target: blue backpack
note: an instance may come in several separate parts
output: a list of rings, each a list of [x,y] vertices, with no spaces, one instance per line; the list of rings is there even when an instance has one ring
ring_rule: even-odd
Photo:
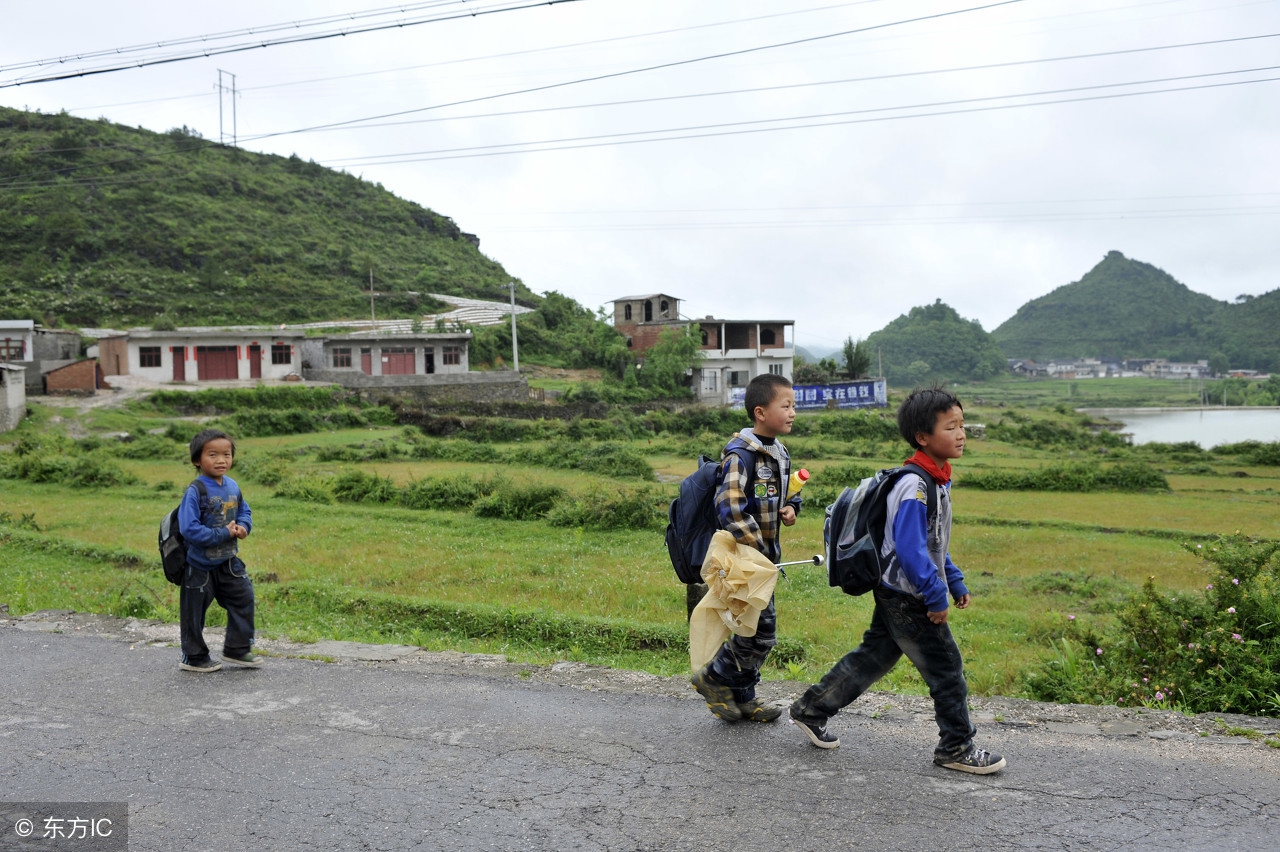
[[[181,585],[184,579],[187,563],[185,540],[179,531],[178,506],[164,516],[159,529],[158,544],[164,573],[168,581],[176,585]],[[208,496],[205,484],[197,478],[187,488],[194,486],[197,490],[201,504]]]
[[[700,571],[712,536],[719,529],[714,499],[722,476],[722,461],[701,454],[696,470],[681,482],[678,496],[669,504],[669,519],[665,539],[672,565],[679,580],[685,584],[702,583]],[[744,447],[729,450],[749,465],[754,462],[754,452]]]
[[[860,481],[856,488],[845,488],[834,503],[827,507],[823,535],[829,586],[840,587],[847,595],[861,595],[879,586],[884,568],[881,552],[883,547],[888,495],[902,474],[909,472],[919,474],[926,484],[928,521],[932,526],[937,512],[937,485],[932,476],[916,465],[907,464],[896,468],[885,469]]]

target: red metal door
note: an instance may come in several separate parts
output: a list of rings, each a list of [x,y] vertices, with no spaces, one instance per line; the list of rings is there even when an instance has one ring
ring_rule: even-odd
[[[238,379],[237,346],[198,346],[196,350],[198,381]]]
[[[261,378],[262,372],[262,349],[260,345],[255,344],[248,346],[248,352],[250,372],[250,378]]]
[[[382,353],[382,375],[410,375],[414,373],[415,361],[414,350],[410,348],[383,348]]]
[[[178,382],[185,382],[185,376],[186,347],[171,347],[173,363],[173,381]]]
[[[372,360],[371,349],[367,348],[361,348],[361,369],[364,374],[368,375],[372,375]]]

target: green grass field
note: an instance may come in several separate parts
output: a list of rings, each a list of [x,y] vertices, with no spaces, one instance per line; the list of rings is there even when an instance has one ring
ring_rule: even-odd
[[[271,487],[240,478],[256,522],[242,553],[258,586],[258,632],[306,641],[327,638],[391,642],[496,653],[530,663],[572,659],[667,674],[688,670],[683,587],[673,577],[659,529],[605,532],[553,527],[546,522],[483,519],[464,511],[416,510],[390,505],[312,503],[276,497]],[[1247,478],[1232,475],[1239,466],[1214,461],[1208,474],[1170,476],[1171,492],[1130,494],[983,491],[963,488],[966,467],[1035,467],[1061,460],[1054,451],[975,440],[957,467],[952,553],[975,597],[970,609],[953,613],[952,625],[965,656],[971,689],[978,694],[1022,695],[1021,673],[1045,657],[1048,642],[1066,631],[1069,615],[1076,631],[1106,626],[1109,606],[1153,575],[1168,590],[1189,593],[1203,587],[1203,567],[1182,545],[1183,541],[1236,531],[1280,539],[1280,469],[1253,469]],[[142,483],[111,488],[82,488],[0,479],[0,599],[14,615],[54,607],[176,620],[177,592],[161,575],[154,544],[159,519],[178,499],[192,472],[178,452],[168,460],[117,460]],[[354,470],[376,473],[402,485],[427,477],[503,474],[519,484],[555,484],[571,494],[649,489],[656,504],[675,496],[675,482],[640,483],[570,470],[400,458],[362,463],[317,461],[315,449],[398,439],[400,427],[239,440],[239,458],[246,470],[265,458],[283,459],[292,475],[323,478]],[[869,598],[850,598],[827,586],[823,568],[792,568],[777,588],[780,645],[765,676],[814,680],[860,639],[872,609]],[[821,550],[822,509],[811,505],[783,536],[786,559],[805,558]],[[91,431],[157,429],[170,421],[97,411],[81,423]],[[36,407],[36,417],[18,433],[65,428],[75,414]],[[666,453],[646,457],[667,478],[691,473],[694,461]],[[918,692],[924,688],[912,667],[903,665],[890,674],[883,687]],[[822,483],[823,469],[852,458],[807,461],[801,450],[813,438],[794,441],[793,457]],[[876,457],[855,459],[872,467],[900,463],[906,451],[886,443]],[[985,417],[999,413],[974,406]]]

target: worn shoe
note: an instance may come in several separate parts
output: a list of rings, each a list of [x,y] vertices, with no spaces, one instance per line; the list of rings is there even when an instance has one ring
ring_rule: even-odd
[[[202,673],[209,673],[219,671],[222,667],[222,663],[207,658],[202,661],[193,661],[184,656],[180,666],[180,670]]]
[[[960,756],[953,758],[935,758],[934,764],[946,768],[976,774],[988,774],[996,772],[1006,767],[1006,761],[1002,756],[976,747],[971,747],[967,752]]]
[[[790,723],[802,731],[810,740],[814,746],[825,749],[836,749],[840,744],[839,738],[827,731],[825,725],[819,725],[799,720],[794,716],[794,706],[789,713]]]
[[[694,688],[705,700],[708,708],[716,717],[728,722],[739,722],[742,718],[742,714],[736,702],[731,688],[714,682],[710,679],[707,667],[705,666],[692,676],[691,683]]]
[[[255,668],[260,667],[262,663],[261,659],[251,652],[246,652],[240,655],[231,654],[224,651],[221,655],[222,660],[242,666]]]
[[[737,704],[737,708],[743,721],[760,722],[773,722],[781,716],[782,708],[774,704],[764,704],[758,699],[752,699],[751,701]]]

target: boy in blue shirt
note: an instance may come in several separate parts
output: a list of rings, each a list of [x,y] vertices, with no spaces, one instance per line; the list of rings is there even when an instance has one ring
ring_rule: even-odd
[[[790,456],[778,437],[790,432],[796,415],[794,390],[790,381],[781,375],[763,374],[752,379],[745,390],[744,405],[754,424],[731,437],[722,455],[722,478],[716,494],[715,503],[719,527],[732,533],[738,543],[756,548],[774,563],[781,561],[780,528],[794,524],[803,500],[787,493],[790,476]],[[763,662],[776,644],[776,612],[773,598],[759,616],[756,633],[750,637],[734,635],[723,645],[713,660],[693,675],[691,682],[714,715],[725,721],[772,722],[781,715],[780,707],[762,703],[755,695]]]
[[[203,673],[219,671],[223,664],[212,659],[203,638],[204,619],[211,603],[216,600],[227,612],[227,622],[221,660],[257,668],[262,662],[251,652],[254,636],[254,592],[244,564],[237,556],[238,542],[248,536],[252,526],[251,511],[236,482],[227,474],[234,462],[235,446],[230,436],[220,430],[208,429],[197,434],[190,443],[190,458],[199,475],[185,493],[178,510],[179,528],[187,547],[187,568],[180,590],[181,670]]]
[[[838,748],[840,740],[826,730],[827,720],[891,670],[904,653],[919,670],[933,697],[940,738],[933,757],[937,766],[977,774],[995,773],[1007,765],[1003,757],[973,745],[976,729],[969,717],[961,654],[948,627],[948,592],[960,610],[969,606],[970,596],[960,571],[949,558],[951,459],[961,458],[965,442],[963,409],[958,399],[945,389],[933,388],[913,391],[898,409],[899,432],[917,452],[906,462],[921,468],[938,483],[936,517],[928,518],[926,484],[917,473],[901,474],[888,497],[884,541],[881,553],[886,566],[879,587],[873,590],[875,605],[871,623],[859,646],[837,662],[818,684],[811,686],[789,709],[790,720],[819,748]]]

